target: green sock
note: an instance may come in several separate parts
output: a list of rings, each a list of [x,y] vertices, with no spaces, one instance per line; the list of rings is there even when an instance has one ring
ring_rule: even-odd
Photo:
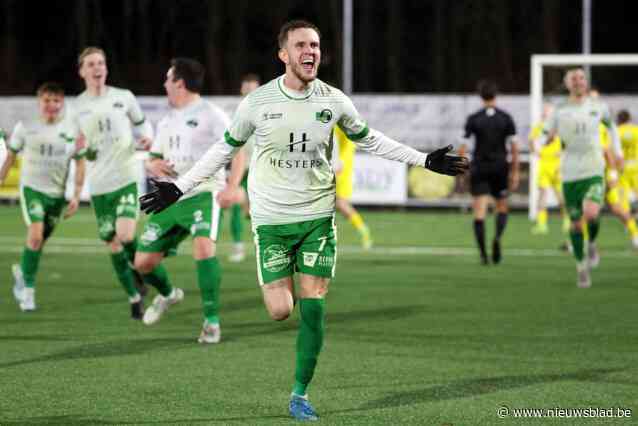
[[[155,287],[161,295],[165,297],[169,296],[173,289],[168,277],[166,270],[163,265],[159,264],[153,270],[153,271],[147,274],[141,274],[143,281]]]
[[[582,261],[584,257],[584,240],[582,231],[578,231],[570,230],[570,237],[572,244],[573,251],[574,255],[578,262]]]
[[[135,255],[137,247],[138,241],[136,237],[134,239],[127,243],[123,243],[124,252],[126,253],[126,256],[129,262],[134,263]]]
[[[587,222],[589,238],[589,241],[593,243],[595,240],[599,231],[600,225],[600,220],[595,218],[592,222]]]
[[[216,257],[212,257],[196,261],[197,276],[203,305],[203,309],[204,315],[208,322],[212,324],[218,324],[219,320],[218,313],[221,276],[221,265]]]
[[[38,268],[41,255],[41,250],[33,250],[27,247],[25,247],[22,254],[21,261],[21,267],[26,287],[31,288],[35,287],[35,278]]]
[[[122,251],[117,253],[111,253],[111,260],[116,273],[118,279],[129,297],[133,297],[138,294],[134,284],[134,278],[125,252]]]
[[[319,299],[303,298],[299,299],[300,319],[299,331],[296,346],[296,360],[295,383],[293,389],[294,394],[302,396],[306,394],[306,390],[313,376],[315,368],[317,363],[317,359],[322,347],[324,334],[324,299]]]
[[[230,221],[231,233],[233,242],[242,242],[242,214],[241,207],[238,203],[231,206],[231,217]]]

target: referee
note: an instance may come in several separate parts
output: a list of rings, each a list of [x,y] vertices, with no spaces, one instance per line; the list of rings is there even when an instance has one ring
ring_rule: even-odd
[[[464,141],[460,150],[460,155],[464,156],[469,139],[474,137],[474,147],[470,170],[470,187],[474,220],[473,226],[476,240],[480,251],[481,261],[485,265],[489,264],[488,257],[485,246],[485,232],[484,221],[486,216],[489,196],[493,197],[495,201],[496,219],[496,230],[492,246],[492,262],[498,264],[502,258],[500,239],[507,224],[508,212],[508,197],[509,191],[514,191],[518,188],[519,180],[519,152],[515,124],[511,116],[506,112],[496,107],[496,99],[497,87],[492,81],[481,81],[478,86],[478,92],[483,102],[483,108],[472,114],[468,118],[465,126]],[[511,166],[508,162],[508,144],[511,155]]]

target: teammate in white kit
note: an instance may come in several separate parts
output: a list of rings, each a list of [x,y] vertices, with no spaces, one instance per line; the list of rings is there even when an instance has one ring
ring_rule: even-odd
[[[221,275],[221,268],[216,255],[215,241],[217,237],[221,209],[214,197],[225,185],[225,171],[220,169],[211,179],[197,186],[177,203],[160,213],[151,215],[145,225],[135,259],[135,266],[146,282],[157,287],[160,293],[144,314],[144,324],[151,325],[158,321],[169,306],[183,300],[183,290],[171,286],[164,266],[160,263],[165,256],[176,249],[179,243],[189,236],[193,236],[193,256],[196,264],[198,283],[203,303],[204,323],[198,341],[202,343],[219,343],[221,336],[218,312]],[[230,119],[221,109],[200,97],[204,76],[204,67],[198,62],[189,58],[177,58],[172,60],[164,85],[172,109],[158,124],[156,137],[151,149],[147,168],[150,173],[158,177],[175,178],[185,173],[206,153],[213,143],[219,140],[230,123]],[[237,155],[233,161],[229,185],[238,187],[244,170],[244,155]]]
[[[607,105],[597,99],[590,97],[587,78],[583,68],[568,70],[565,76],[565,84],[570,93],[567,101],[557,106],[547,124],[547,143],[551,142],[556,135],[560,137],[563,149],[561,161],[561,173],[563,180],[563,191],[567,210],[571,220],[570,238],[577,263],[577,285],[582,288],[591,287],[590,268],[598,266],[599,257],[595,242],[600,227],[599,214],[604,198],[604,179],[605,163],[602,147],[599,140],[601,123],[608,128],[612,140],[613,154],[610,158],[623,158],[615,125]],[[587,225],[589,240],[586,254],[583,233],[583,219]]]
[[[18,153],[22,153],[23,157],[20,180],[20,201],[24,220],[28,228],[26,245],[23,250],[20,264],[13,265],[12,270],[15,282],[13,293],[22,311],[31,311],[36,309],[35,296],[35,280],[44,244],[53,231],[66,205],[65,219],[71,216],[77,211],[85,173],[84,149],[81,142],[77,140],[78,130],[72,118],[67,115],[64,108],[64,90],[58,83],[45,83],[37,90],[39,114],[32,119],[18,122],[13,130],[9,144],[9,152],[0,170],[0,183],[4,180]],[[72,199],[67,203],[64,197],[67,178],[72,158],[75,162],[75,185]],[[4,141],[0,139],[0,144],[4,145]]]
[[[135,278],[132,267],[137,243],[135,233],[138,216],[137,183],[139,179],[138,164],[135,158],[136,140],[141,148],[148,149],[152,141],[152,127],[146,121],[143,113],[135,97],[130,91],[106,85],[107,74],[106,55],[102,49],[95,47],[88,47],[80,54],[78,60],[79,74],[85,82],[86,90],[78,96],[75,105],[76,120],[87,143],[88,175],[89,189],[97,220],[99,236],[109,247],[114,270],[129,299],[132,319],[141,319],[143,314],[142,300],[135,283]]]
[[[232,123],[225,133],[223,143],[216,143],[193,168],[174,183],[161,183],[154,192],[141,196],[141,208],[147,212],[157,212],[176,202],[181,196],[216,174],[252,135],[254,145],[248,184],[251,216],[255,239],[258,277],[267,310],[272,318],[279,321],[288,318],[295,306],[294,273],[299,272],[298,303],[300,310],[300,326],[297,341],[295,382],[289,406],[290,415],[297,420],[317,420],[317,416],[307,398],[306,389],[312,378],[323,341],[324,329],[324,300],[330,280],[334,275],[336,259],[335,210],[335,177],[331,163],[333,126],[338,125],[359,148],[382,157],[428,168],[437,172],[454,175],[464,172],[468,166],[467,158],[446,155],[453,147],[444,148],[427,155],[407,147],[368,127],[346,95],[316,78],[321,58],[319,29],[304,20],[285,23],[279,34],[279,59],[285,64],[286,72],[245,97],[239,106]]]

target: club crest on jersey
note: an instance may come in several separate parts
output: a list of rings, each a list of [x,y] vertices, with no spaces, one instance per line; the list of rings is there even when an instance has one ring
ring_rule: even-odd
[[[316,113],[315,116],[316,120],[321,122],[325,124],[329,123],[332,119],[333,115],[332,111],[329,109],[325,109],[321,111]]]
[[[65,142],[70,143],[74,142],[74,138],[66,135],[63,131],[62,133],[59,134],[59,137],[63,139]]]
[[[190,119],[192,120],[188,120],[186,124],[190,127],[193,128],[197,127],[199,123],[198,122],[196,119]]]
[[[124,104],[122,102],[118,101],[116,101],[113,105],[114,109],[115,108],[121,109],[124,108]]]
[[[592,110],[591,112],[590,110],[590,115],[596,117],[594,116],[598,116],[598,111],[596,110]]]

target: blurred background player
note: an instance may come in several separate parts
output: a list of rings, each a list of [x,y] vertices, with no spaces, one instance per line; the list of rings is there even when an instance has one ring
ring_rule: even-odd
[[[625,151],[621,143],[617,153],[611,147],[612,138],[608,129],[602,122],[599,126],[599,139],[603,150],[603,154],[605,162],[605,200],[612,214],[617,217],[626,229],[633,247],[638,248],[638,227],[635,220],[631,215],[631,210],[627,192],[621,180],[621,175],[624,169],[624,161]],[[594,99],[600,99],[600,92],[596,89],[592,88],[589,93],[590,97]],[[597,266],[598,260],[595,256],[593,259],[593,267]],[[589,238],[585,227],[585,239]],[[624,200],[627,195],[627,201]]]
[[[481,81],[478,86],[478,92],[483,102],[483,108],[468,117],[465,127],[464,142],[459,151],[459,156],[464,156],[471,137],[474,136],[474,147],[470,169],[470,181],[474,219],[473,226],[482,264],[489,264],[485,243],[485,231],[484,222],[487,212],[489,194],[495,199],[496,221],[495,235],[492,244],[492,261],[497,265],[502,259],[500,240],[506,227],[508,215],[508,196],[510,191],[515,191],[519,184],[519,150],[515,124],[510,114],[496,107],[497,86],[489,81]],[[508,144],[511,157],[511,166],[508,162]]]
[[[143,312],[141,296],[136,285],[136,277],[132,268],[137,244],[136,229],[139,208],[137,183],[139,179],[138,163],[135,157],[135,138],[143,149],[148,149],[152,141],[152,129],[145,117],[135,97],[130,91],[106,85],[108,72],[105,52],[97,47],[88,47],[81,52],[78,59],[79,74],[85,85],[85,91],[78,96],[75,105],[76,120],[87,145],[88,175],[89,191],[97,219],[99,238],[106,243],[110,251],[112,263],[117,276],[129,299],[132,319],[141,319]]]
[[[554,192],[563,219],[562,224],[563,233],[569,232],[569,218],[565,209],[561,187],[560,166],[561,146],[559,137],[555,137],[549,144],[544,144],[545,140],[545,125],[546,121],[553,111],[553,106],[549,103],[543,104],[542,121],[533,126],[528,139],[529,143],[530,154],[539,156],[537,165],[538,171],[536,184],[539,188],[538,209],[536,223],[532,229],[532,234],[548,234],[548,225],[547,197],[550,189]]]
[[[577,286],[583,288],[591,287],[590,268],[598,265],[599,261],[598,251],[595,243],[600,227],[599,216],[604,194],[604,175],[605,169],[604,150],[600,140],[600,124],[609,128],[615,154],[619,158],[622,154],[619,149],[615,125],[611,119],[608,106],[599,100],[589,95],[589,89],[586,75],[582,67],[568,70],[563,81],[569,92],[569,98],[557,107],[548,122],[547,128],[548,132],[547,143],[550,143],[557,134],[562,140],[563,154],[561,161],[561,174],[563,178],[563,193],[571,222],[570,237],[574,256],[577,262]],[[589,240],[585,254],[584,221],[586,225]],[[613,164],[613,156],[609,156],[610,160]]]
[[[38,115],[31,120],[18,122],[13,130],[9,144],[9,151],[0,170],[0,186],[15,161],[17,153],[22,153],[23,159],[20,180],[20,201],[24,220],[28,228],[27,233],[26,245],[23,250],[20,264],[12,265],[12,271],[15,282],[13,293],[22,311],[31,311],[36,309],[35,296],[35,280],[44,244],[53,231],[60,218],[66,205],[65,219],[71,216],[77,211],[85,175],[84,148],[77,138],[78,131],[73,119],[64,112],[64,90],[58,83],[49,82],[41,85],[37,91],[38,107]],[[75,176],[73,196],[67,204],[64,196],[71,159],[75,160]],[[0,143],[4,146],[3,139]]]
[[[631,215],[630,194],[631,190],[627,178],[631,179],[631,172],[627,172],[626,155],[632,156],[636,155],[632,152],[631,143],[632,138],[630,129],[626,127],[623,129],[625,138],[628,143],[623,144],[619,128],[618,131],[622,155],[614,155],[613,151],[610,147],[611,143],[611,137],[606,127],[602,125],[600,127],[600,140],[603,150],[606,166],[605,174],[607,187],[606,197],[605,198],[612,213],[619,219],[626,229],[633,247],[638,249],[638,227],[635,220]]]
[[[235,263],[242,262],[245,258],[245,247],[242,239],[244,215],[248,215],[249,208],[248,203],[248,197],[244,195],[241,202],[234,203],[229,207],[223,210],[230,210],[230,223],[232,242],[231,254],[227,257],[229,261]],[[245,75],[242,79],[240,89],[241,96],[244,97],[259,87],[261,83],[260,77],[256,74],[251,73]],[[241,181],[241,186],[244,190],[244,194],[247,194],[247,185],[249,169],[249,163],[251,158],[252,148],[252,144],[250,140],[242,148],[246,157],[245,162],[246,168]]]
[[[216,255],[216,247],[220,210],[216,197],[217,191],[225,185],[225,171],[220,171],[211,179],[197,187],[178,202],[164,211],[151,215],[146,222],[135,259],[135,266],[146,282],[156,287],[160,293],[146,311],[143,320],[146,325],[155,324],[170,305],[180,302],[183,298],[183,291],[171,285],[165,268],[161,263],[166,254],[177,247],[190,234],[193,238],[193,254],[203,307],[204,321],[198,341],[202,343],[219,343],[221,336],[219,313],[219,298],[222,270]],[[152,175],[173,179],[188,171],[214,143],[221,139],[230,123],[229,117],[219,108],[201,98],[200,94],[204,81],[204,68],[198,61],[188,58],[177,58],[172,60],[164,85],[172,109],[158,124],[156,137],[151,149],[147,169]],[[241,153],[233,161],[228,187],[238,188],[244,169],[244,158]]]
[[[633,194],[634,198],[638,198],[638,125],[631,122],[632,118],[628,110],[622,109],[617,115],[618,133],[624,159],[624,165],[620,179],[620,185],[623,191],[621,201],[622,209],[630,214],[631,219],[628,228],[633,237],[633,242],[634,248],[638,248],[638,242],[635,236],[638,232],[636,229],[636,223],[631,213],[631,195]]]
[[[334,136],[337,146],[338,157],[334,160],[336,179],[336,209],[350,222],[360,235],[363,249],[367,250],[371,249],[373,243],[370,232],[362,217],[355,208],[351,205],[350,200],[353,190],[353,168],[356,145],[351,141],[347,137],[339,127],[335,125],[334,130]]]

